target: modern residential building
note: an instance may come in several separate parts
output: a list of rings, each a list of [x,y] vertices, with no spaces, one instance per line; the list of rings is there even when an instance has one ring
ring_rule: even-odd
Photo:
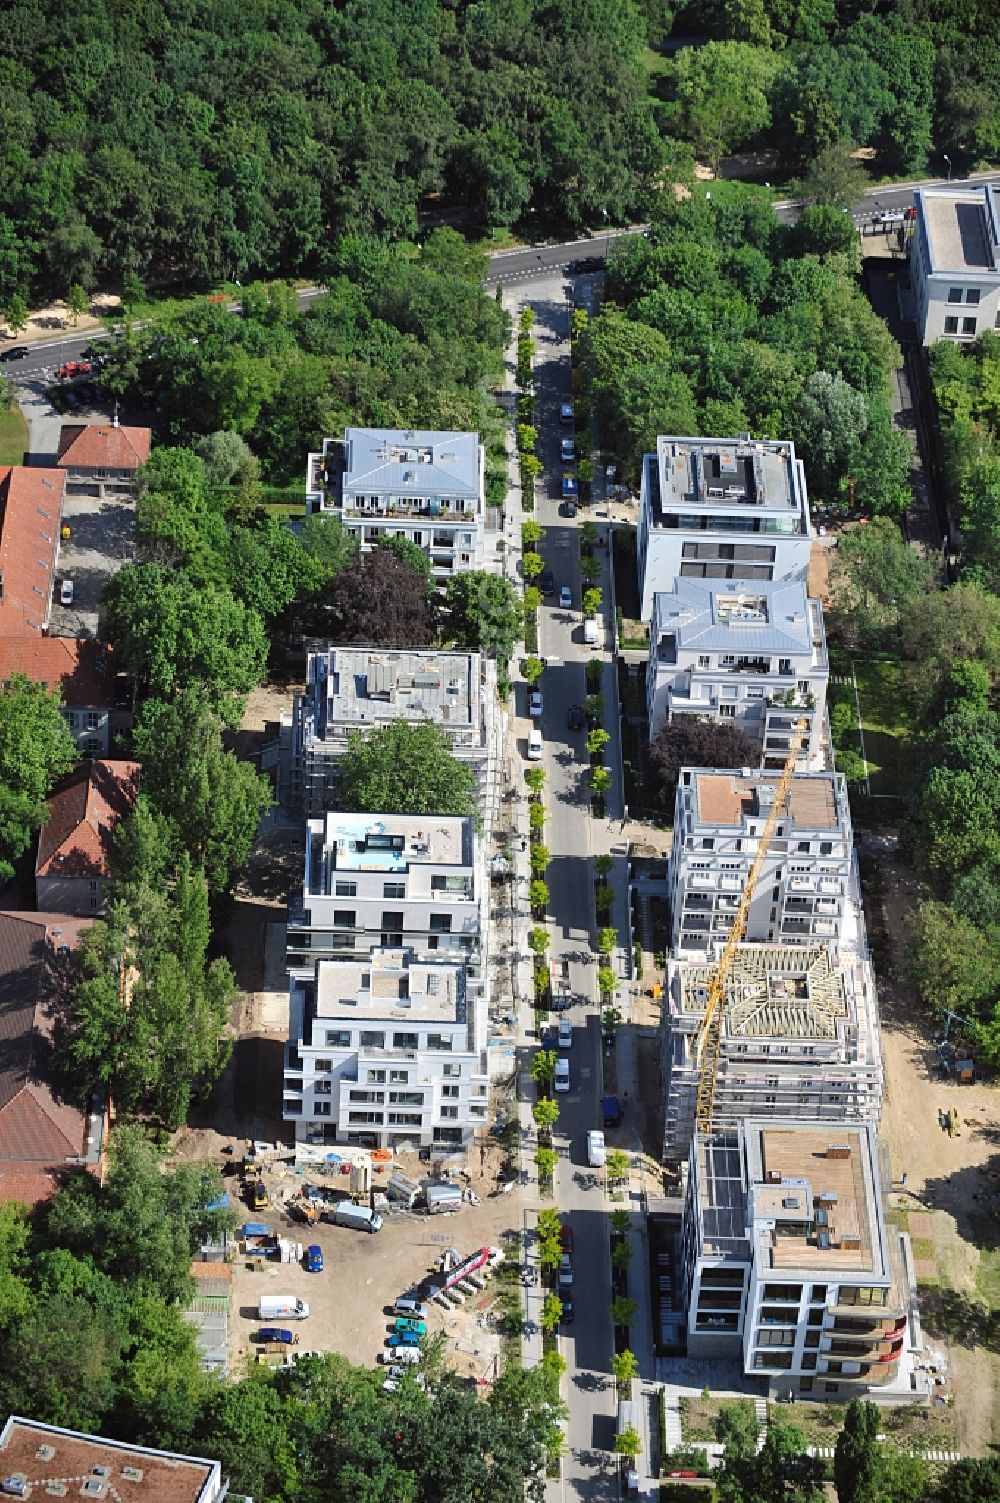
[[[727,979],[721,1011],[721,1045],[717,1063],[714,1120],[718,1130],[734,1130],[743,1119],[765,1114],[772,1120],[816,1120],[827,1131],[849,1123],[877,1122],[881,1108],[883,1076],[874,975],[867,955],[838,952],[834,946],[746,945],[739,947]],[[695,1101],[700,1067],[699,1030],[718,951],[708,963],[681,958],[668,959],[661,1029],[661,1054],[664,1107],[664,1161],[678,1165],[687,1158],[695,1126]]]
[[[1000,185],[994,183],[974,184],[969,183],[915,189],[915,217],[910,238],[909,261],[917,327],[924,346],[943,338],[969,343],[984,332],[1000,329]]]
[[[23,1481],[24,1491],[5,1490],[11,1497],[70,1497],[111,1500],[115,1503],[222,1503],[231,1496],[219,1462],[117,1441],[11,1415],[0,1430],[0,1476]]]
[[[293,978],[291,986],[290,1033],[285,1063],[283,1116],[294,1124],[297,1140],[312,1143],[360,1143],[376,1147],[464,1145],[486,1124],[489,1082],[486,1003],[463,958],[440,952],[419,957],[412,949],[374,947],[368,955],[317,962],[309,979]]]
[[[307,821],[302,899],[288,906],[287,959],[289,973],[311,980],[317,958],[367,957],[373,948],[408,949],[423,957],[459,960],[480,970],[488,929],[488,888],[483,847],[469,817],[354,813],[334,811]]]
[[[719,721],[729,720],[758,747],[764,766],[782,766],[787,756],[793,724],[801,718],[810,723],[797,765],[818,770],[826,765],[825,711],[829,667],[821,602],[808,597],[803,581],[733,585],[679,577],[670,590],[654,594],[646,691],[650,737],[676,715],[691,714]]]
[[[0,466],[0,636],[42,635],[49,623],[66,478],[60,469],[22,466]]]
[[[53,1197],[60,1188],[67,1173],[83,1168],[101,1176],[107,1123],[104,1095],[95,1091],[84,1110],[61,1099],[48,1080],[48,1067],[54,1024],[73,974],[68,955],[91,922],[58,914],[0,912],[0,1201],[19,1201],[32,1207]]]
[[[48,818],[39,833],[35,871],[36,901],[40,910],[64,914],[94,916],[104,911],[107,887],[111,877],[111,855],[114,833],[119,821],[131,811],[139,788],[140,764],[134,761],[107,761],[94,759],[80,766],[48,800]]]
[[[808,572],[811,528],[804,470],[791,441],[751,440],[747,435],[731,439],[658,437],[656,452],[643,458],[637,540],[638,571],[642,621],[651,620],[654,594],[673,589],[676,578],[758,581],[805,580]]]
[[[497,704],[495,663],[478,653],[404,650],[325,644],[307,654],[305,692],[295,697],[290,718],[282,724],[279,790],[282,802],[313,817],[337,806],[338,763],[346,751],[349,735],[403,720],[413,724],[429,719],[446,733],[453,756],[476,767],[484,825],[489,826],[496,802],[501,753],[502,724]]]
[[[67,495],[92,496],[100,500],[115,499],[129,500],[135,496],[137,469],[150,458],[151,430],[145,427],[123,427],[115,421],[109,424],[62,424],[57,461],[66,474]]]
[[[845,1401],[868,1393],[876,1399],[914,1402],[926,1389],[926,1376],[914,1365],[916,1290],[908,1276],[907,1235],[886,1223],[878,1141],[871,1124],[817,1127],[816,1123],[745,1120],[735,1132],[697,1136],[691,1146],[682,1223],[682,1294],[688,1309],[687,1348],[689,1356],[740,1358],[746,1376],[768,1381],[771,1397]]]
[[[15,674],[23,675],[33,683],[59,689],[64,716],[82,755],[107,757],[115,734],[130,729],[132,696],[126,677],[116,673],[113,651],[94,639],[43,636],[25,632],[19,635],[0,635],[0,689],[6,688]]]
[[[865,928],[846,783],[840,773],[796,773],[791,784],[754,891],[744,936],[747,943],[812,946],[835,943],[841,953],[865,953]],[[773,803],[778,775],[748,770],[736,771],[684,768],[679,777],[667,878],[670,909],[670,951],[681,958],[704,959],[729,933]]]
[[[487,549],[484,491],[484,449],[475,433],[346,428],[343,439],[326,438],[321,452],[308,454],[306,501],[308,511],[338,517],[366,550],[388,536],[405,536],[430,555],[434,575],[440,579],[462,570],[483,568],[494,560]]]

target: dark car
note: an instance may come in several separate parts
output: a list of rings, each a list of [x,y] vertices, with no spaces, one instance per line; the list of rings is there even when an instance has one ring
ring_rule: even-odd
[[[298,1337],[293,1334],[291,1330],[285,1328],[263,1327],[256,1332],[255,1340],[261,1343],[276,1343],[286,1345],[292,1345],[298,1343]]]
[[[577,731],[584,729],[586,725],[586,716],[582,706],[574,705],[569,707],[567,714],[567,725],[570,730]]]
[[[574,1304],[572,1298],[562,1297],[561,1301],[562,1305],[561,1323],[565,1325],[573,1324],[574,1320]]]
[[[562,1251],[568,1254],[572,1254],[574,1245],[572,1227],[564,1221],[560,1226],[559,1238]]]
[[[577,504],[571,500],[564,500],[559,509],[561,515],[568,518],[572,518],[576,517],[578,510]]]
[[[31,353],[30,348],[26,346],[16,346],[0,353],[0,361],[7,362],[18,360],[25,358]]]
[[[550,594],[554,589],[554,576],[551,567],[544,567],[539,575],[537,580],[538,588],[545,594]]]
[[[305,1257],[305,1263],[306,1271],[313,1273],[322,1273],[324,1268],[324,1259],[321,1247],[316,1244],[307,1246]]]
[[[568,269],[571,274],[580,274],[593,272],[601,270],[604,265],[604,258],[600,256],[592,256],[573,260],[569,265]]]

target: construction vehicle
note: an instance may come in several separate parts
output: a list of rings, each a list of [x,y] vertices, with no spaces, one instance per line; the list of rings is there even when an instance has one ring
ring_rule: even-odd
[[[701,1134],[711,1134],[722,1040],[723,1006],[726,986],[739,946],[743,939],[755,890],[778,822],[785,814],[785,804],[795,772],[796,761],[809,724],[808,720],[800,719],[793,724],[788,753],[776,786],[774,796],[740,900],[738,909],[718,963],[710,980],[704,1014],[694,1036],[693,1046],[698,1065],[695,1106],[695,1131]]]

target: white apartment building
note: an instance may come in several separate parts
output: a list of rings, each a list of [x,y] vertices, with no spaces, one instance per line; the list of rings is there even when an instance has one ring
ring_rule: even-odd
[[[924,346],[943,338],[969,343],[984,332],[1000,329],[1000,185],[968,183],[918,189],[914,191],[915,214],[909,252],[909,261],[917,327]]]
[[[721,1044],[717,1066],[714,1120],[719,1131],[734,1131],[743,1119],[765,1114],[772,1120],[814,1120],[826,1131],[851,1123],[877,1122],[880,1113],[883,1079],[874,976],[867,955],[842,953],[831,946],[746,945],[738,949],[727,980],[721,1011]],[[661,1027],[661,1067],[664,1103],[664,1161],[678,1165],[687,1158],[695,1126],[695,1099],[700,1070],[697,1037],[719,951],[706,963],[678,957],[668,961]]]
[[[812,946],[834,943],[842,954],[865,953],[866,945],[862,900],[846,784],[842,775],[832,772],[795,774],[756,884],[744,936],[746,943]],[[708,960],[711,950],[727,938],[771,809],[779,776],[746,769],[736,771],[684,768],[680,773],[675,806],[673,838],[667,873],[671,915],[670,951],[681,958]]]
[[[867,1394],[890,1402],[913,1401],[926,1387],[926,1376],[914,1367],[910,1318],[916,1314],[916,1295],[906,1274],[906,1235],[886,1224],[877,1136],[871,1124],[818,1127],[813,1123],[751,1119],[732,1132],[697,1136],[691,1145],[682,1226],[681,1289],[687,1308],[687,1349],[690,1356],[740,1358],[745,1376],[768,1379],[771,1399],[799,1398],[844,1401]]]
[[[488,930],[488,891],[483,848],[468,817],[332,812],[307,820],[302,898],[288,906],[287,959],[289,974],[309,980],[319,958],[367,957],[374,948],[412,950],[417,956],[457,960],[485,973],[483,956]]]
[[[763,765],[781,767],[787,756],[794,721],[802,718],[810,722],[797,765],[818,770],[826,765],[825,719],[829,667],[821,602],[809,598],[803,581],[733,585],[678,577],[669,590],[657,591],[653,597],[647,684],[647,705],[650,738],[678,714],[692,714],[718,721],[729,720],[759,747]]]
[[[464,960],[441,954],[418,959],[413,950],[376,947],[367,956],[317,961],[311,978],[293,977],[290,992],[290,1027],[285,1059],[283,1117],[294,1124],[297,1141],[312,1143],[359,1143],[374,1147],[439,1146],[461,1148],[486,1124],[489,1085],[485,1000],[477,996]]]
[[[475,433],[346,428],[343,439],[325,438],[322,451],[308,454],[306,501],[308,511],[338,517],[366,551],[388,536],[405,536],[430,555],[434,576],[443,579],[456,572],[487,567],[495,558],[495,536],[491,530],[488,547],[484,483],[484,449]]]
[[[402,720],[415,724],[429,719],[446,733],[454,757],[476,768],[484,827],[490,827],[495,810],[501,754],[502,718],[498,710],[495,663],[478,653],[418,651],[325,644],[307,653],[305,692],[295,697],[290,718],[282,723],[279,785],[282,802],[313,817],[337,805],[338,766],[352,732],[365,732]]]
[[[760,581],[807,579],[812,533],[804,470],[790,441],[751,440],[747,435],[732,439],[658,437],[656,452],[643,457],[637,541],[637,556],[642,620],[650,621],[656,592],[673,590],[676,578]]]

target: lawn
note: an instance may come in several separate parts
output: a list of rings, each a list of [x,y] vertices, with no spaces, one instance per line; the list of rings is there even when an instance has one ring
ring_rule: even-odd
[[[27,424],[17,404],[0,410],[0,464],[9,465],[18,465],[23,464],[29,441]]]
[[[860,704],[865,756],[868,762],[873,796],[890,796],[903,799],[911,792],[913,766],[912,743],[912,726],[906,706],[902,665],[896,660],[855,659],[853,665]]]

